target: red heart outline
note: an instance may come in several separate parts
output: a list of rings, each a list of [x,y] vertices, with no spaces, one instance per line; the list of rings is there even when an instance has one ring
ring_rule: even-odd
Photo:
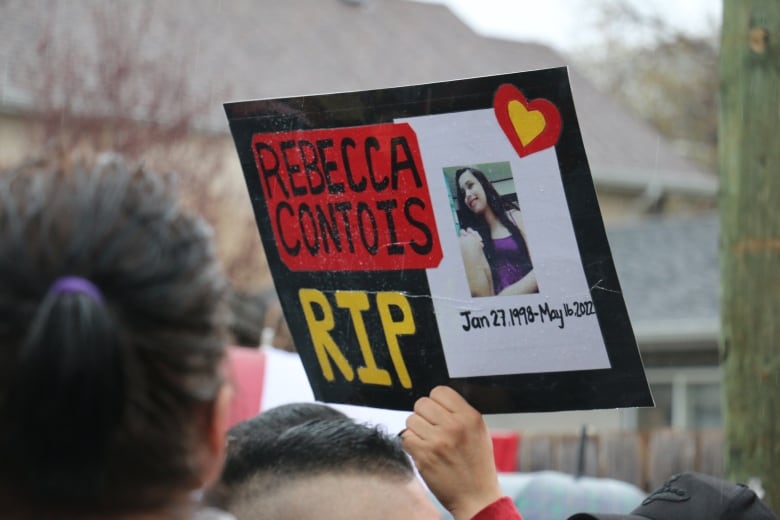
[[[555,145],[559,139],[562,127],[561,115],[555,105],[546,99],[538,98],[529,102],[518,88],[510,84],[501,84],[495,93],[493,101],[493,106],[496,117],[500,126],[520,157],[523,157]],[[529,111],[539,111],[545,119],[545,126],[542,132],[526,145],[523,145],[510,118],[509,105],[510,101],[518,101]]]

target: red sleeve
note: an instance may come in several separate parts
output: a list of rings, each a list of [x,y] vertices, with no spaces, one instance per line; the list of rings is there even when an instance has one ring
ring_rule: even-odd
[[[487,506],[476,514],[471,520],[522,520],[522,518],[515,506],[512,500],[509,497],[505,496]]]

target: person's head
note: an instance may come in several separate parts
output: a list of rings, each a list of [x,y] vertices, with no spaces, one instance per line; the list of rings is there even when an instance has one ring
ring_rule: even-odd
[[[629,514],[615,514],[581,513],[571,516],[568,520],[777,520],[777,516],[746,486],[729,482],[712,476],[691,472],[686,472],[671,477],[658,489],[645,498],[640,505]]]
[[[457,170],[455,174],[455,179],[459,202],[461,203],[462,207],[475,215],[482,216],[487,212],[491,211],[497,216],[504,212],[504,206],[500,196],[495,188],[482,171],[476,168],[470,167],[464,167]]]
[[[230,488],[250,478],[255,472],[257,467],[264,462],[268,445],[274,442],[285,431],[292,427],[316,420],[349,420],[348,416],[336,409],[321,403],[301,402],[286,404],[271,408],[250,419],[236,424],[227,432],[227,452],[224,466],[219,481],[220,487]]]
[[[490,262],[494,253],[494,248],[488,223],[486,219],[486,214],[491,214],[503,225],[518,244],[525,248],[525,243],[514,219],[510,218],[509,211],[519,209],[514,203],[503,200],[493,185],[482,171],[476,168],[468,166],[456,170],[455,179],[459,201],[464,210],[460,214],[460,224],[462,228],[473,228],[479,232],[483,239],[484,245],[484,253]]]
[[[210,230],[203,220],[186,212],[177,204],[169,182],[143,169],[130,167],[118,159],[71,166],[39,162],[0,172],[0,460],[0,511],[44,517],[96,514],[117,515],[166,507],[204,484],[221,465],[221,414],[225,413],[227,396],[221,369],[228,320],[224,298],[227,283],[215,259]]]
[[[290,331],[283,314],[282,308],[274,288],[270,288],[258,293],[232,292],[229,299],[233,317],[231,328],[233,339],[236,345],[252,347],[265,346],[271,346],[289,352],[295,352],[295,347]]]
[[[439,515],[416,476],[410,461],[397,437],[391,437],[379,429],[356,423],[348,419],[327,419],[310,421],[287,429],[272,441],[262,434],[253,448],[254,473],[240,482],[234,482],[231,500],[226,509],[239,518],[267,517],[282,520],[420,519],[429,520],[438,519]]]

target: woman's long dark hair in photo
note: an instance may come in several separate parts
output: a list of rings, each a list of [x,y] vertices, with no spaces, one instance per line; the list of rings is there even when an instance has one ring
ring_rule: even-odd
[[[483,217],[473,213],[468,207],[465,200],[465,193],[460,187],[460,177],[467,172],[471,172],[481,185],[486,195],[488,205],[499,220],[509,231],[519,248],[526,250],[526,243],[517,225],[509,215],[509,211],[514,210],[519,211],[519,207],[511,201],[502,199],[493,185],[482,171],[473,167],[464,167],[458,169],[455,174],[455,183],[459,202],[462,209],[459,213],[461,229],[472,228],[479,233],[483,241],[485,256],[489,263],[493,261],[495,250],[488,225]]]

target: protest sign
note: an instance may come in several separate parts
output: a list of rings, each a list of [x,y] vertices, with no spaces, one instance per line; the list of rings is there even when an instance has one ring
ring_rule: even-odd
[[[649,406],[652,400],[613,264],[579,130],[566,68],[536,71],[379,90],[230,103],[224,105],[240,159],[267,259],[284,312],[317,400],[408,410],[437,383],[457,388],[483,413]]]

